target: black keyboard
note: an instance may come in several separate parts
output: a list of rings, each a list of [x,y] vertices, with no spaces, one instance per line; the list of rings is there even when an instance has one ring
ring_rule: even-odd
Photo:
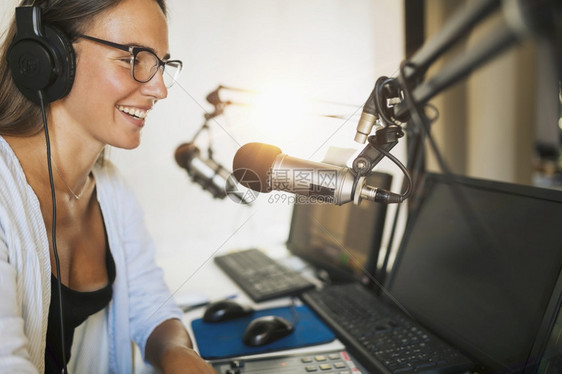
[[[370,372],[383,373],[463,373],[474,366],[469,359],[396,309],[386,305],[373,294],[359,284],[331,285],[320,290],[309,291],[301,295],[302,300],[321,317],[334,331],[338,337],[347,348]]]
[[[255,302],[259,302],[281,297],[297,295],[307,290],[314,288],[314,284],[297,272],[284,266],[261,251],[253,248],[221,255],[214,258],[215,263]]]

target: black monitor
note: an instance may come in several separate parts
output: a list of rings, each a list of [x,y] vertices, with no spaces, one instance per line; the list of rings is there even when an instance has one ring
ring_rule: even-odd
[[[368,282],[375,274],[386,214],[387,205],[367,201],[363,201],[359,206],[351,203],[339,206],[325,203],[305,204],[294,204],[287,247],[291,253],[303,259],[318,269],[328,274],[331,281],[336,282],[355,280]],[[390,190],[392,178],[390,174],[375,172],[366,181],[368,185]]]
[[[493,372],[515,373],[532,371],[540,357],[560,306],[562,255],[562,191],[459,177],[427,174],[417,209],[411,215],[387,287],[395,299],[411,313],[414,318]]]

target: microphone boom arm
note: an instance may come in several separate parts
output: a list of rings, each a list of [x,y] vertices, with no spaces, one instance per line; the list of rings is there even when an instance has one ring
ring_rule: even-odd
[[[420,132],[428,137],[435,152],[437,151],[429,132],[429,124],[432,120],[425,115],[422,108],[436,95],[467,76],[474,70],[531,34],[536,34],[548,40],[553,47],[559,68],[558,73],[562,76],[561,64],[562,56],[558,47],[562,39],[562,3],[554,0],[473,0],[451,18],[437,35],[430,39],[412,57],[401,64],[399,77],[395,78],[380,77],[365,104],[357,128],[355,140],[360,143],[370,142],[353,162],[353,171],[357,174],[357,178],[368,175],[376,164],[385,156],[391,156],[389,152],[403,135],[400,129],[402,124],[409,123],[412,132]],[[425,75],[430,66],[462,39],[479,24],[497,10],[503,12],[503,17],[495,28],[484,37],[481,42],[452,59],[449,63],[442,67],[437,74],[424,82]],[[412,187],[408,169],[403,167],[393,156],[391,160],[401,168]],[[448,169],[440,155],[436,154],[442,170],[448,174]],[[374,136],[368,136],[376,124],[377,128]],[[412,166],[418,162],[409,160]]]

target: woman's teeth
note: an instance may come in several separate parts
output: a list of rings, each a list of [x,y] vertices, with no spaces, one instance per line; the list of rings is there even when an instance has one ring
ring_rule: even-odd
[[[117,106],[118,110],[134,117],[142,119],[146,118],[148,111],[139,109],[138,108],[134,108],[122,106]]]

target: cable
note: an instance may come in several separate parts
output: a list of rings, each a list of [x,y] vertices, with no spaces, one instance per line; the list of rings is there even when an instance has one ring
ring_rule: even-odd
[[[291,299],[290,310],[293,317],[293,321],[291,322],[295,327],[299,320],[299,316],[295,308],[296,306],[295,298],[293,296]]]
[[[59,311],[61,339],[61,345],[63,369],[63,374],[68,373],[66,362],[66,356],[64,335],[64,321],[63,314],[62,291],[61,281],[60,264],[56,242],[56,198],[53,174],[52,170],[51,153],[50,140],[47,122],[44,94],[40,89],[38,93],[40,101],[41,110],[44,128],[48,170],[52,204],[52,243],[56,267],[57,285],[59,296]]]
[[[387,115],[387,111],[388,109],[385,100],[384,92],[383,91],[385,86],[389,85],[390,86],[396,83],[396,79],[394,78],[380,77],[375,84],[375,106],[379,116],[386,125],[394,125],[401,126],[402,124],[391,115],[389,118]]]
[[[387,249],[384,256],[383,263],[381,267],[379,279],[381,284],[384,284],[386,280],[386,276],[389,272],[388,268],[391,252],[393,248],[397,230],[397,225],[402,210],[398,206],[394,214],[392,227],[387,244]],[[415,190],[419,190],[419,186],[417,182],[417,174],[421,168],[422,155],[423,151],[423,147],[419,146],[419,147],[410,146],[408,149],[407,159],[411,163],[413,159],[413,165],[410,165],[412,171],[411,178],[413,173],[412,183],[414,187],[414,197],[420,194]],[[418,135],[422,137],[420,144],[424,143],[423,138],[425,134],[422,132]],[[415,128],[409,130],[411,131],[415,130]],[[404,180],[403,185],[407,182]]]
[[[393,124],[394,122],[386,116],[386,112],[384,106],[385,106],[383,100],[384,100],[384,96],[382,91],[385,85],[389,83],[393,79],[382,76],[378,79],[375,84],[375,96],[374,100],[375,106],[379,116],[383,121],[387,125]]]
[[[415,102],[408,87],[405,76],[405,67],[408,66],[415,67],[411,62],[405,61],[400,64],[400,71],[399,78],[402,84],[402,88],[404,93],[404,99],[409,109],[413,121],[419,125],[425,133],[435,157],[443,173],[449,176],[452,176],[450,170],[439,150],[430,131],[428,122],[423,119],[428,117],[421,113],[418,106]]]
[[[402,201],[407,199],[410,195],[412,190],[412,180],[410,175],[406,167],[393,155],[389,152],[383,148],[375,144],[372,144],[374,148],[388,158],[400,168],[404,175],[406,179],[407,183],[406,191],[401,193],[401,197]]]
[[[403,183],[407,182],[414,186],[413,190],[408,193],[413,193],[415,197],[419,195],[418,191],[420,187],[417,182],[419,178],[417,175],[422,167],[422,162],[423,146],[426,136],[429,132],[428,126],[421,129],[416,126],[406,126],[408,133],[419,139],[417,147],[413,146],[408,147],[408,151],[407,160],[414,163],[410,165],[413,176],[406,173],[411,179]],[[380,271],[379,278],[383,284],[386,279],[387,270],[390,260],[390,256],[394,243],[397,225],[401,211],[398,207],[394,214],[392,227],[389,239],[387,244],[387,248]],[[405,81],[404,70],[406,66],[413,66],[412,62],[406,62],[401,65],[399,81],[403,87],[404,97],[411,109],[413,102],[410,98],[410,93]],[[432,109],[435,114],[429,120],[431,124],[439,118],[439,111],[434,105],[427,103],[425,107]],[[414,118],[411,122],[416,122]]]

